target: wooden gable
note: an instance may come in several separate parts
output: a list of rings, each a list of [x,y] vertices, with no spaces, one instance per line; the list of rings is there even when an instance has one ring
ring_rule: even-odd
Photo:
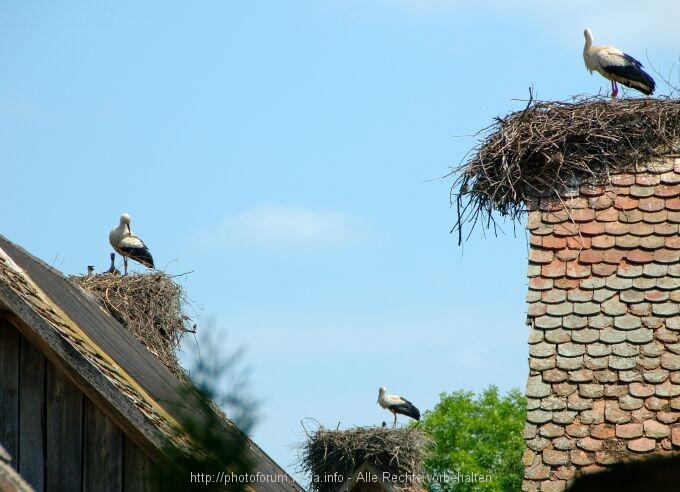
[[[163,487],[158,475],[153,479],[156,464],[170,459],[165,455],[167,442],[177,442],[175,429],[183,427],[186,418],[209,421],[209,417],[196,410],[191,395],[183,384],[88,294],[68,281],[63,275],[0,235],[0,441],[14,458],[13,465],[39,490],[153,490]],[[297,484],[253,442],[249,440],[247,452],[255,474],[272,479],[252,484],[253,490],[266,491],[302,490]],[[230,422],[221,421],[225,429],[236,429]]]

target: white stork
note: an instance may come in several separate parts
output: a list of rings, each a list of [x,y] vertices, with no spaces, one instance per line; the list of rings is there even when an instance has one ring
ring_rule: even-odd
[[[420,419],[420,412],[411,402],[400,396],[385,394],[386,390],[385,387],[380,387],[379,390],[378,404],[383,408],[387,409],[392,412],[394,416],[394,420],[392,428],[396,427],[397,414],[405,415],[419,421]]]
[[[153,259],[148,249],[142,240],[133,234],[130,227],[131,218],[129,214],[123,213],[120,218],[120,222],[118,226],[112,229],[109,235],[109,240],[114,250],[123,256],[124,264],[124,271],[127,275],[127,261],[128,257],[148,267],[153,268],[154,264]]]
[[[618,93],[617,82],[651,96],[655,88],[655,81],[642,69],[642,65],[638,60],[614,47],[606,45],[592,46],[593,35],[589,27],[584,30],[585,42],[583,54],[586,67],[591,72],[596,71],[611,82],[612,88],[612,98],[616,98]]]
[[[115,253],[111,253],[110,256],[110,265],[109,269],[104,272],[109,274],[116,275],[120,275],[120,271],[115,267]]]

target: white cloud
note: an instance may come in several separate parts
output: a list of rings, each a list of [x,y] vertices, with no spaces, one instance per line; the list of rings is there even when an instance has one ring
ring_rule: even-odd
[[[329,210],[315,210],[297,206],[285,206],[273,204],[262,204],[225,218],[212,230],[200,232],[197,236],[198,242],[209,248],[254,247],[264,249],[301,249],[305,250],[347,247],[366,239],[366,227],[357,219],[345,213]]]

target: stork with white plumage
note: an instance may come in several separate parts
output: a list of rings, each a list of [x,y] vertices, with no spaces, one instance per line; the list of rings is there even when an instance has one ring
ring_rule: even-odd
[[[585,40],[583,55],[586,67],[591,72],[596,71],[611,82],[612,88],[612,98],[616,98],[618,94],[617,81],[627,87],[635,89],[647,95],[651,95],[655,88],[655,81],[642,69],[642,65],[638,60],[614,47],[606,45],[592,45],[593,38],[591,28],[586,28],[584,32]]]
[[[382,408],[387,409],[393,413],[394,419],[392,428],[396,427],[397,414],[401,414],[419,421],[420,419],[420,411],[408,400],[400,396],[386,394],[386,391],[385,387],[379,387],[379,396],[377,402]]]
[[[150,268],[154,268],[154,264],[153,259],[147,247],[142,240],[132,233],[130,226],[131,218],[129,214],[125,213],[121,215],[119,225],[111,230],[109,236],[109,240],[114,250],[122,256],[124,261],[124,274],[127,274],[127,259],[130,258]]]

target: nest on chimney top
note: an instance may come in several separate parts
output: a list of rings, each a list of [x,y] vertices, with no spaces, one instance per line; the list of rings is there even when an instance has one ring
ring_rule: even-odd
[[[534,100],[531,96],[525,109],[495,119],[493,124],[477,133],[481,142],[467,154],[465,163],[451,171],[449,175],[455,177],[451,190],[451,201],[457,211],[457,220],[451,232],[458,232],[459,244],[463,239],[463,226],[470,224],[468,236],[480,221],[485,228],[499,229],[493,212],[515,221],[526,212],[526,205],[539,198],[557,198],[577,195],[581,184],[599,185],[608,183],[611,173],[636,170],[654,157],[680,155],[680,101],[667,98],[644,98],[611,100],[600,97],[583,98],[568,102],[542,101]]]

